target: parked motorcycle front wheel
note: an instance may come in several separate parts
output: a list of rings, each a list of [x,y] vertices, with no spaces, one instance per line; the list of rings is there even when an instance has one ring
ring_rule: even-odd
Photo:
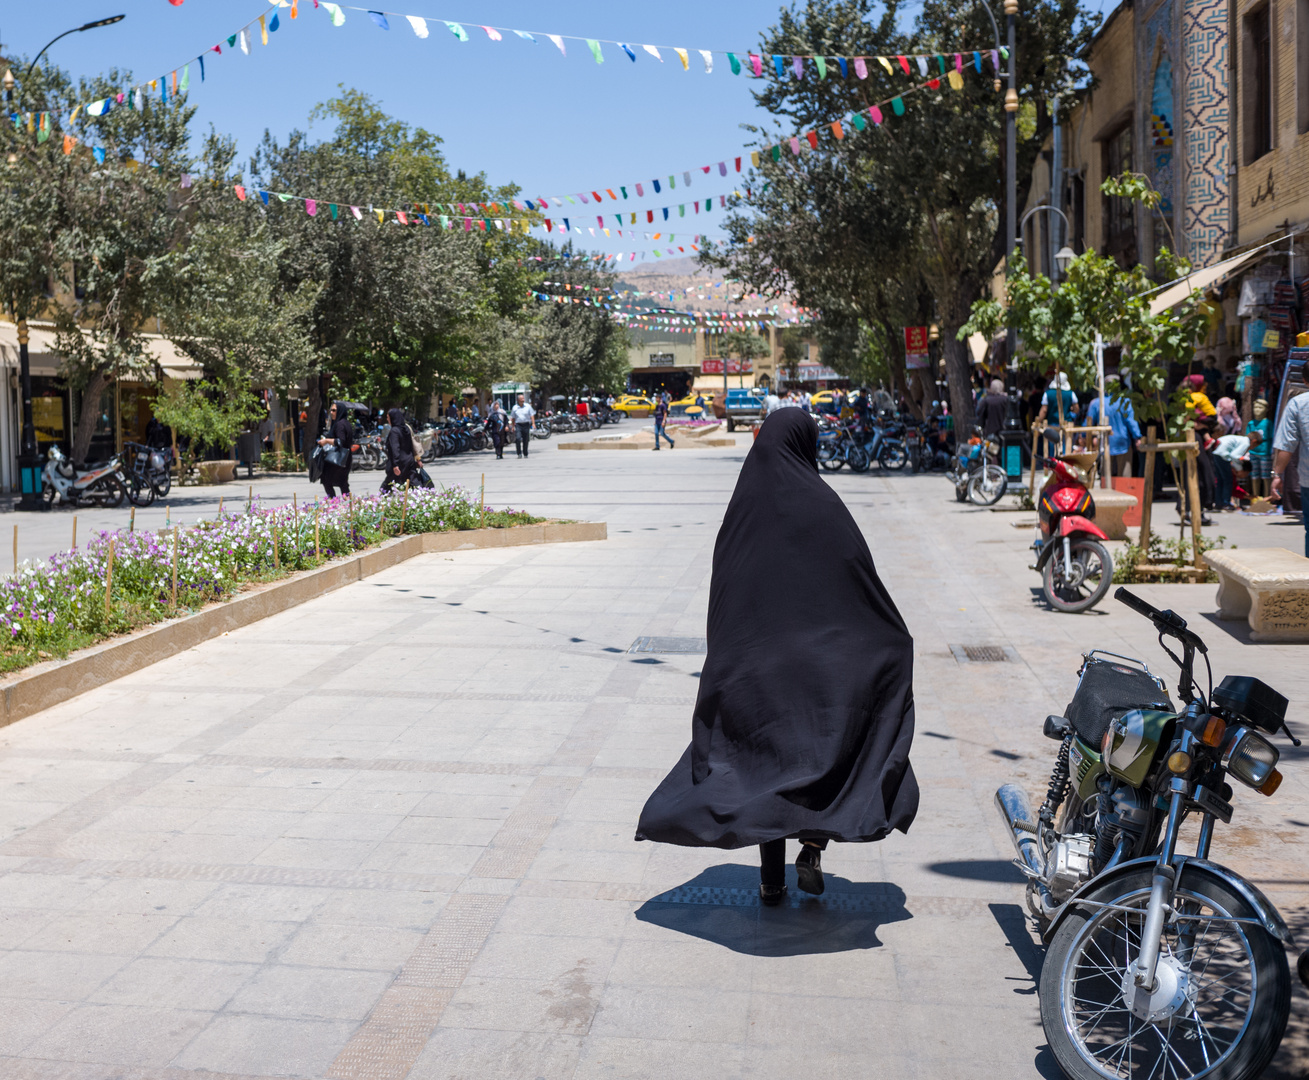
[[[853,472],[864,473],[870,468],[871,462],[870,456],[864,448],[859,446],[851,446],[847,452],[846,460]]]
[[[135,506],[142,507],[148,507],[153,503],[156,493],[152,484],[148,479],[144,481],[135,475],[130,475],[126,482],[129,501]]]
[[[1096,540],[1080,538],[1072,540],[1070,545],[1071,565],[1065,568],[1062,541],[1055,540],[1055,548],[1043,569],[1043,591],[1048,603],[1056,610],[1071,613],[1078,613],[1089,609],[1103,599],[1112,584],[1113,568],[1111,554]]]
[[[1209,878],[1193,877],[1176,892],[1176,913],[1164,927],[1155,992],[1148,999],[1154,1020],[1143,1019],[1130,1009],[1124,995],[1133,986],[1128,967],[1137,958],[1151,889],[1151,868],[1145,868],[1087,895],[1087,899],[1107,906],[1072,910],[1051,940],[1040,976],[1039,998],[1045,1035],[1060,1067],[1071,1080],[1141,1080],[1165,1076],[1182,1080],[1202,1076],[1207,1080],[1250,1080],[1261,1075],[1277,1050],[1287,1024],[1291,992],[1289,968],[1283,948],[1259,923],[1257,913],[1243,897]]]
[[[121,505],[128,496],[128,491],[126,485],[115,477],[109,476],[100,481],[92,492],[88,492],[96,501],[109,508],[115,508]]]
[[[152,485],[156,496],[160,498],[166,498],[171,490],[171,474],[166,471],[154,474],[152,478]]]
[[[902,444],[887,442],[879,452],[878,463],[883,469],[894,471],[902,470],[908,461],[908,456]]]
[[[820,442],[817,454],[818,463],[824,469],[830,471],[836,471],[842,468],[846,462],[836,446],[830,442]]]
[[[968,498],[973,504],[981,506],[992,506],[1001,499],[1007,490],[1007,476],[1004,470],[997,465],[987,464],[984,470],[980,470],[969,478],[967,489]]]

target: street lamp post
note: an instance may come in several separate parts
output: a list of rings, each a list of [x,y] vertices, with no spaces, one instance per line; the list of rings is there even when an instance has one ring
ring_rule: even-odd
[[[1007,230],[1005,270],[1007,282],[1011,273],[1017,246],[1017,193],[1016,116],[1019,106],[1016,77],[1016,18],[1018,10],[1018,0],[1005,0],[1004,11],[1006,16],[1008,45],[1008,87],[1005,98],[1006,122],[1006,224]],[[1011,366],[1015,363],[1017,348],[1017,330],[1011,326],[1007,332],[1007,350]]]
[[[18,510],[38,510],[43,508],[40,456],[36,441],[32,408],[31,379],[28,344],[29,334],[26,318],[20,318],[16,324],[19,347],[19,358],[22,425],[18,460],[21,496]],[[87,23],[56,36],[39,51],[24,73],[24,85],[38,61],[55,42],[70,34],[114,24],[123,20],[125,15],[115,16]],[[11,70],[6,70],[3,80],[6,100],[6,111],[12,114],[15,81]]]

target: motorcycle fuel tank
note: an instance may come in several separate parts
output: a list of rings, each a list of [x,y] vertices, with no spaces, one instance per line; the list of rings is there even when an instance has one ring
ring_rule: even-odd
[[[1144,782],[1168,724],[1175,720],[1175,713],[1136,709],[1126,713],[1110,724],[1102,751],[1107,748],[1106,765],[1112,775],[1134,787],[1140,787]]]
[[[1069,771],[1072,784],[1082,802],[1089,802],[1097,793],[1097,780],[1105,770],[1098,750],[1093,748],[1079,737],[1074,737],[1069,753]]]

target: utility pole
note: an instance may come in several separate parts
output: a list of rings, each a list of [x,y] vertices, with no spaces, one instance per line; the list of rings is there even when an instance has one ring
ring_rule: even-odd
[[[1007,26],[1008,66],[1008,87],[1005,97],[1006,125],[1006,250],[1005,269],[1007,286],[1013,268],[1017,244],[1017,193],[1016,116],[1019,106],[1016,75],[1016,18],[1018,10],[1018,0],[1005,0],[1004,7]],[[1016,367],[1017,339],[1016,329],[1010,326],[1007,331],[1007,350],[1011,367]]]

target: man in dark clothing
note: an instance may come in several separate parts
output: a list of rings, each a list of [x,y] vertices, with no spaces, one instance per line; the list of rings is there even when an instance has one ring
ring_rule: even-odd
[[[977,424],[982,428],[983,436],[989,438],[999,433],[1004,427],[1008,409],[1008,398],[1004,393],[1003,380],[995,379],[991,382],[989,391],[979,402],[976,412]]]
[[[674,442],[667,434],[665,430],[665,424],[668,413],[668,403],[665,395],[660,395],[654,413],[655,439],[655,451],[660,450],[660,436],[667,440],[670,449],[674,448]]]
[[[497,399],[493,399],[488,415],[487,426],[489,430],[497,459],[503,459],[503,452],[505,429],[507,422],[507,416]]]

